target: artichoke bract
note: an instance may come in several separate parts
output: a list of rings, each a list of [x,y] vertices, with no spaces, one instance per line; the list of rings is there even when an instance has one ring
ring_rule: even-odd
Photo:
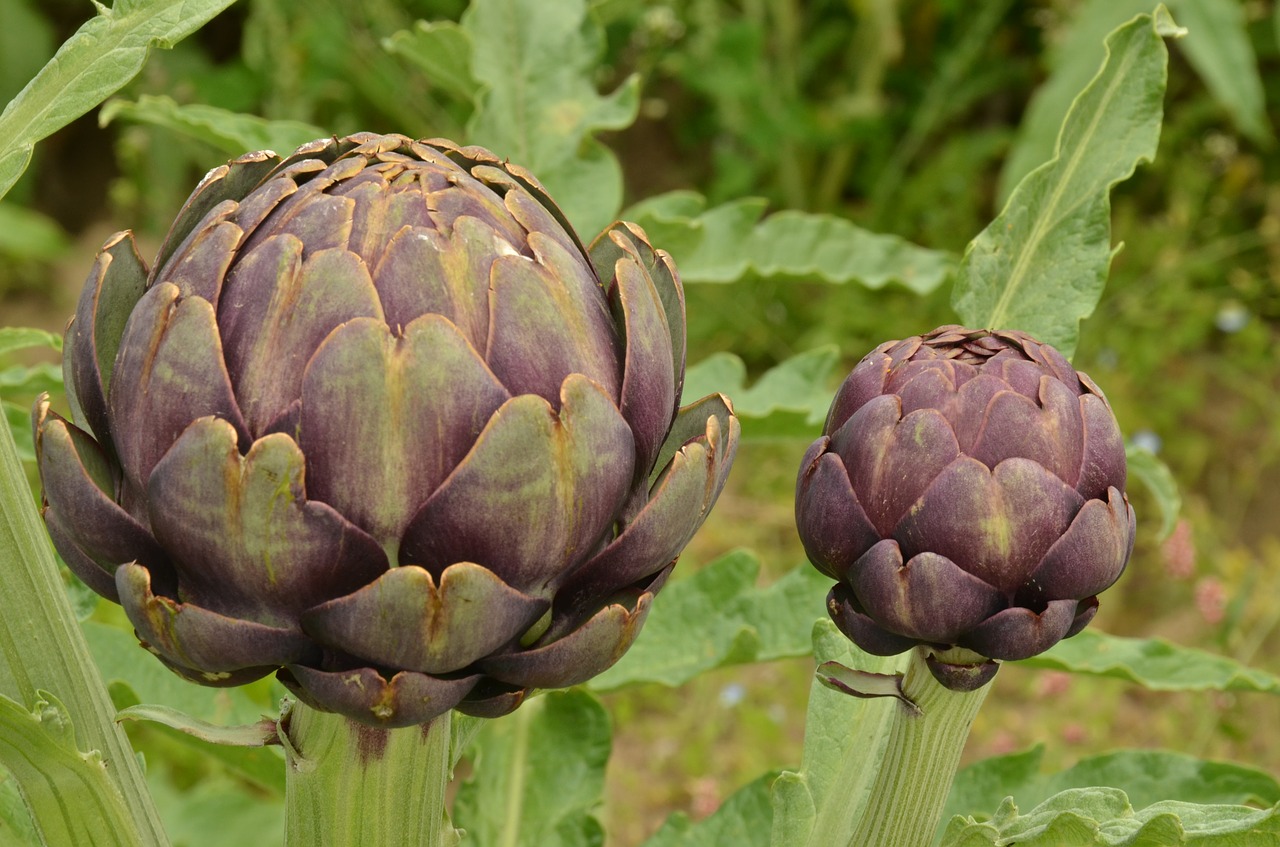
[[[924,335],[881,345],[857,365],[836,393],[822,435],[806,452],[797,480],[796,521],[808,557],[820,571],[838,581],[828,596],[828,611],[839,628],[864,651],[889,656],[923,644],[941,651],[958,647],[991,661],[968,663],[970,670],[930,664],[940,682],[954,688],[976,687],[991,677],[998,661],[1027,658],[1080,631],[1098,610],[1097,594],[1119,579],[1133,548],[1136,519],[1125,494],[1125,446],[1108,401],[1087,375],[1075,371],[1059,351],[1020,332],[975,330],[946,325]]]
[[[586,249],[534,176],[480,148],[363,134],[312,142],[283,159],[270,152],[248,154],[212,171],[191,195],[148,272],[128,232],[111,237],[99,255],[65,336],[64,369],[72,422],[38,402],[34,422],[47,527],[66,564],[96,592],[122,605],[140,640],[178,674],[208,685],[236,685],[273,673],[305,703],[379,727],[413,725],[452,709],[492,717],[515,709],[531,689],[573,686],[609,667],[628,648],[680,552],[708,514],[728,475],[740,430],[729,403],[718,394],[679,409],[685,362],[684,297],[674,265],[636,226],[617,222]]]

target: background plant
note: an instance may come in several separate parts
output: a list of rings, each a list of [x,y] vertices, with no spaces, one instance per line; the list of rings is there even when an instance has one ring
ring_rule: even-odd
[[[622,204],[675,256],[690,293],[690,398],[721,389],[736,398],[746,438],[734,480],[627,661],[586,690],[548,696],[481,734],[468,754],[477,776],[459,789],[454,817],[483,843],[578,844],[641,844],[671,808],[706,823],[671,818],[654,844],[725,844],[734,831],[763,832],[769,768],[798,766],[811,667],[809,632],[822,596],[791,530],[791,490],[798,453],[817,430],[836,377],[876,343],[953,319],[948,301],[961,250],[999,211],[1020,176],[1048,157],[1062,114],[1102,61],[1102,36],[1148,6],[1111,2],[907,2],[520,2],[286,3],[275,0],[184,4],[195,17],[173,24],[178,2],[119,2],[108,24],[126,48],[93,57],[118,73],[119,97],[36,145],[32,164],[0,205],[1,323],[59,330],[95,248],[120,220],[143,221],[152,249],[194,179],[229,154],[360,129],[451,136],[500,150],[538,173],[583,231],[594,231]],[[1011,665],[978,720],[954,812],[993,814],[1007,792],[1024,812],[1060,789],[1105,783],[1124,789],[1137,809],[1161,799],[1272,804],[1279,800],[1280,742],[1273,725],[1275,689],[1280,550],[1273,519],[1280,461],[1275,350],[1280,309],[1280,194],[1269,113],[1276,113],[1279,14],[1271,4],[1219,0],[1169,4],[1189,35],[1172,47],[1159,155],[1112,195],[1112,243],[1125,241],[1093,318],[1083,324],[1074,364],[1099,379],[1134,443],[1156,451],[1178,481],[1184,507],[1132,485],[1141,520],[1136,556],[1094,626],[1120,636],[1160,636],[1213,651],[1193,662],[1159,642],[1107,642],[1107,653],[1086,633],[1024,669]],[[200,846],[252,832],[278,831],[279,764],[270,751],[212,747],[152,725],[131,732],[173,841]],[[113,616],[69,583],[117,706],[161,702],[224,724],[252,722],[279,701],[268,686],[210,696],[147,666]],[[90,12],[80,2],[5,3],[0,91],[13,96]],[[22,435],[33,394],[58,387],[46,336],[7,333],[0,387],[7,416]],[[38,91],[61,120],[93,108],[107,89]],[[28,824],[11,791],[0,807],[4,837],[23,844]],[[523,824],[477,816],[495,796],[522,798]],[[0,175],[16,135],[12,111],[0,119]],[[574,747],[541,752],[563,725],[576,727]],[[174,48],[141,60],[141,44],[182,38]],[[1136,473],[1160,479],[1163,467],[1138,453]],[[1119,748],[1166,747],[1169,753],[1098,754]],[[819,631],[819,650],[844,649]],[[835,708],[816,695],[810,709]]]

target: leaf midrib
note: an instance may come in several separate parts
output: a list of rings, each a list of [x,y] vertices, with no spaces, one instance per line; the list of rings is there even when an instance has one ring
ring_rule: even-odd
[[[1102,117],[1113,100],[1122,80],[1134,61],[1134,51],[1128,50],[1107,88],[1098,108],[1094,112],[1086,132],[1080,136],[1064,169],[1062,178],[1057,181],[1044,214],[1039,215],[1028,239],[1026,248],[1021,252],[1010,274],[1008,285],[1004,287],[988,319],[986,328],[995,329],[1002,328],[1001,324],[1016,292],[1021,288],[1029,265],[1049,231],[1061,219],[1056,210],[1067,187],[1072,181],[1091,139],[1095,136]],[[1103,69],[1109,64],[1112,56],[1108,45],[1108,54],[1104,60]],[[1056,162],[1062,153],[1059,149]],[[1109,180],[1107,186],[1115,183]],[[1077,107],[1073,103],[1072,112]]]

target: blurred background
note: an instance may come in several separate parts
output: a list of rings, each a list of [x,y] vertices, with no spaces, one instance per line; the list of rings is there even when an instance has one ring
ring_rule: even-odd
[[[1104,33],[1149,5],[1121,0],[667,0],[593,0],[588,7],[598,42],[597,91],[612,91],[638,73],[640,98],[636,121],[598,136],[621,163],[626,205],[675,188],[699,191],[711,205],[750,196],[766,198],[769,209],[827,213],[955,256],[995,216],[1018,178],[1048,156],[1065,106],[1101,63]],[[1273,131],[1280,108],[1280,9],[1265,0],[1196,0],[1168,5],[1191,35],[1172,45],[1165,122],[1158,157],[1113,193],[1113,242],[1121,243],[1102,302],[1084,327],[1075,362],[1106,390],[1126,435],[1168,464],[1183,496],[1181,516],[1166,535],[1148,491],[1131,483],[1140,532],[1128,573],[1105,597],[1094,626],[1118,635],[1160,635],[1280,674],[1280,164]],[[458,20],[465,0],[242,0],[172,51],[157,51],[118,102],[78,120],[37,147],[32,167],[0,206],[0,324],[62,329],[99,245],[114,230],[133,228],[146,258],[200,175],[232,154],[215,137],[165,117],[170,105],[200,104],[347,133],[362,130],[467,139],[469,103],[384,41],[420,21]],[[700,818],[761,771],[798,763],[812,661],[798,659],[717,670],[677,689],[643,686],[605,695],[616,728],[604,817],[613,845],[637,845],[675,808]],[[1163,746],[1202,757],[1232,759],[1280,774],[1280,725],[1273,702],[1261,695],[1158,694],[1113,681],[1009,667],[977,721],[966,761],[1043,743],[1048,767],[1063,768],[1085,755],[1119,747]],[[842,374],[876,344],[953,321],[947,284],[929,293],[752,274],[731,284],[688,284],[689,362],[732,350],[752,375],[821,344],[838,344]],[[792,523],[792,485],[805,440],[756,440],[743,444],[729,488],[676,572],[685,576],[736,546],[756,550],[768,582],[805,563]],[[0,0],[0,102],[8,102],[94,10],[84,0]],[[23,352],[0,362],[0,387],[9,417],[25,416],[33,391],[57,385],[51,358]],[[143,731],[136,738],[177,789],[201,780],[210,764]]]

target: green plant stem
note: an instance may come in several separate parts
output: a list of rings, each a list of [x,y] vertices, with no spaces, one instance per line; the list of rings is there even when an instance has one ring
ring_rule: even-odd
[[[295,702],[281,720],[281,737],[287,753],[286,802],[286,846],[291,847],[441,847],[458,843],[445,807],[445,793],[451,771],[451,720],[449,712],[422,726],[388,730],[366,726],[337,715],[317,711]]]
[[[851,835],[861,818],[859,811],[866,806],[876,772],[873,766],[884,744],[889,725],[895,720],[899,707],[895,704],[870,703],[878,708],[857,712],[861,719],[849,728],[849,732],[858,736],[850,754],[843,757],[839,770],[830,785],[840,787],[831,791],[831,796],[817,808],[813,828],[806,843],[808,847],[827,847],[850,842]]]
[[[0,693],[31,711],[45,698],[39,692],[52,692],[64,708],[74,730],[76,747],[83,752],[97,750],[105,766],[106,779],[79,782],[84,794],[69,797],[55,789],[50,795],[51,778],[33,773],[33,781],[22,786],[35,824],[42,832],[89,831],[97,833],[93,843],[131,844],[162,847],[168,843],[138,761],[121,727],[115,721],[115,710],[68,601],[48,537],[39,518],[8,427],[0,426],[0,565],[4,586],[0,594]],[[93,817],[103,810],[112,810],[98,819]],[[123,820],[126,831],[118,831]]]
[[[848,847],[927,847],[932,844],[937,824],[973,721],[990,688],[990,683],[968,693],[948,690],[934,679],[925,661],[925,648],[914,649],[901,687],[905,696],[917,705],[918,712],[899,702],[893,702],[894,715],[890,735],[869,799]]]

